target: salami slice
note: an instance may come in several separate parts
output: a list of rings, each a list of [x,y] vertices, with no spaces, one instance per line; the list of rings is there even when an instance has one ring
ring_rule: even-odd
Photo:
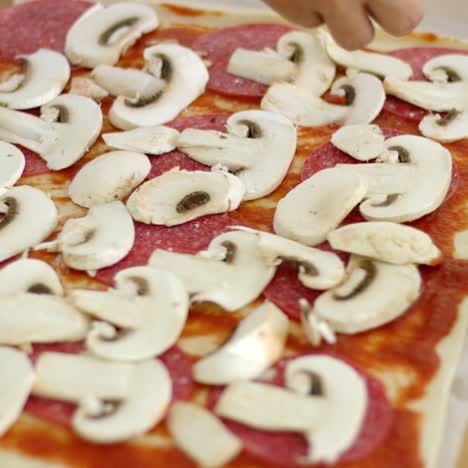
[[[422,70],[425,63],[432,59],[441,55],[450,54],[468,54],[468,51],[450,48],[426,47],[414,47],[412,48],[400,49],[390,52],[391,55],[404,61],[412,67],[413,71],[413,75],[412,79],[417,80],[426,80]],[[418,122],[427,115],[427,111],[421,108],[392,96],[388,96],[383,109],[388,112],[411,121]]]
[[[96,279],[107,284],[112,284],[114,275],[123,269],[146,264],[153,251],[158,248],[183,253],[193,254],[208,247],[211,240],[232,225],[237,224],[228,214],[217,214],[199,218],[195,220],[173,227],[158,226],[135,223],[135,242],[133,248],[125,259],[115,265],[98,271],[96,275]],[[210,170],[210,168],[191,159],[181,152],[173,151],[161,156],[155,156],[151,158],[152,168],[148,178],[153,178],[176,167],[187,170]],[[188,117],[176,119],[168,125],[180,131],[186,128],[196,128],[204,130],[212,130],[223,131],[229,114],[214,114]]]
[[[205,34],[193,43],[192,47],[212,63],[209,69],[210,76],[208,89],[217,93],[234,97],[260,99],[268,89],[266,85],[232,75],[227,72],[227,65],[232,54],[237,48],[244,48],[252,50],[261,50],[265,48],[275,49],[278,39],[290,30],[287,26],[273,24],[252,24],[227,28]]]
[[[255,429],[227,419],[223,419],[224,424],[238,437],[242,440],[245,452],[262,462],[277,466],[298,467],[307,466],[299,462],[308,452],[306,440],[300,435],[290,432],[274,432]],[[393,417],[392,409],[381,384],[364,373],[359,369],[353,366],[362,376],[366,382],[368,393],[368,403],[367,412],[360,432],[353,444],[340,458],[339,463],[350,462],[362,459],[383,443],[391,428]],[[275,372],[274,380],[267,382],[277,386],[284,386],[284,372],[287,364],[292,358],[285,358],[277,363],[273,368]],[[208,405],[212,410],[224,390],[218,387],[210,391],[208,399]]]
[[[173,389],[172,401],[181,401],[186,400],[191,396],[194,385],[192,378],[192,364],[190,358],[178,347],[174,346],[159,357],[166,367],[170,375],[172,381]],[[71,421],[76,408],[76,404],[31,395],[26,404],[24,410],[29,413],[41,419],[51,423],[67,427],[71,426]],[[80,343],[63,343],[34,345],[33,351],[30,357],[34,364],[42,352],[59,352],[69,354],[77,354],[84,349],[84,345],[81,341]]]
[[[24,177],[29,176],[39,175],[51,172],[51,170],[47,167],[47,163],[37,154],[33,152],[28,149],[18,145],[19,148],[23,153],[25,157],[25,168],[23,174]]]
[[[12,60],[19,54],[29,54],[41,48],[47,48],[63,52],[67,32],[74,22],[92,5],[88,2],[79,0],[37,0],[13,6],[0,10],[0,17],[0,56]]]

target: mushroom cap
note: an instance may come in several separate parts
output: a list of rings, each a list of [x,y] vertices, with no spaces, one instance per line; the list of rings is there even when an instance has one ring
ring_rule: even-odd
[[[239,323],[231,337],[219,348],[198,361],[193,368],[194,379],[198,382],[211,385],[224,385],[240,379],[250,379],[257,378],[280,358],[283,352],[289,329],[289,320],[276,306],[269,302],[264,302]]]
[[[82,167],[75,176],[69,186],[68,191],[69,195],[73,202],[81,206],[89,208],[96,205],[107,203],[125,198],[139,185],[145,180],[151,169],[151,163],[146,155],[139,153],[127,151],[113,151],[104,154],[92,160]]]
[[[210,172],[202,171],[188,171],[175,169],[167,172],[146,182],[133,192],[126,204],[134,220],[149,224],[172,226],[181,224],[208,214],[222,213],[236,209],[241,202],[245,189],[243,183],[235,176],[223,170],[214,170]]]
[[[70,67],[68,61],[61,53],[47,49],[40,49],[31,54],[19,56],[18,59],[22,62],[23,68],[23,78],[16,88],[10,91],[0,91],[0,102],[8,108],[21,110],[39,107],[49,102],[58,96],[64,89],[70,77]]]
[[[95,270],[111,266],[123,259],[129,252],[133,246],[135,238],[135,231],[134,224],[125,206],[120,202],[115,202],[93,206],[85,217],[70,219],[66,222],[58,237],[58,247],[62,254],[65,264],[72,268],[80,270]]]
[[[9,189],[4,195],[0,197],[0,212],[5,212],[5,216],[0,221],[0,261],[3,261],[23,252],[28,249],[37,245],[50,235],[56,227],[58,219],[57,210],[53,202],[48,195],[40,190],[29,186],[24,185]]]
[[[0,195],[6,192],[8,188],[13,187],[23,174],[25,163],[25,159],[24,155],[20,149],[9,143],[0,141]]]
[[[123,2],[103,8],[100,4],[87,10],[70,28],[66,37],[65,52],[71,63],[84,67],[92,68],[100,64],[112,65],[117,62],[121,54],[129,47],[142,35],[153,30],[158,26],[159,22],[154,9],[146,5],[132,2]]]

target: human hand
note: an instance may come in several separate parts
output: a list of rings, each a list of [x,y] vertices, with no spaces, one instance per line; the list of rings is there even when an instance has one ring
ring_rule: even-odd
[[[270,6],[287,19],[305,27],[314,27],[323,23],[327,24],[336,41],[343,47],[350,50],[357,49],[365,46],[373,39],[374,29],[371,22],[371,18],[377,21],[385,31],[396,36],[404,35],[412,31],[419,23],[423,16],[421,0],[265,0]]]

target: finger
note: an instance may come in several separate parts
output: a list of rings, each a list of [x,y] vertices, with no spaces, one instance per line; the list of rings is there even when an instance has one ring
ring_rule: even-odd
[[[310,28],[318,26],[323,23],[323,19],[319,13],[310,5],[310,1],[306,0],[297,2],[289,0],[265,0],[265,3],[269,4],[272,8],[285,18],[290,21],[299,25]]]
[[[349,50],[353,50],[365,47],[368,43],[372,41],[374,34],[374,29],[364,5],[359,3],[350,7],[350,2],[346,0],[339,0],[333,1],[329,0],[328,4],[323,12],[324,19],[338,44]]]
[[[420,22],[423,17],[423,10],[420,0],[368,0],[367,7],[369,12],[382,27],[386,31],[392,35],[399,36],[410,33]]]

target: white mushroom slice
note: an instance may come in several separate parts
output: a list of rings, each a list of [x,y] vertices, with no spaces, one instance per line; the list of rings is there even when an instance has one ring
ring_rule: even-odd
[[[104,154],[94,159],[82,167],[73,179],[68,188],[68,193],[73,202],[81,206],[89,208],[96,205],[107,203],[117,200],[121,200],[126,197],[139,185],[145,180],[151,169],[151,164],[147,156],[141,153],[126,151],[112,151]]]
[[[137,364],[132,368],[127,396],[121,400],[108,402],[96,399],[94,405],[81,405],[75,414],[72,423],[74,429],[81,437],[96,443],[107,444],[121,442],[142,435],[162,420],[166,413],[172,396],[172,384],[170,376],[163,364],[157,360],[149,360]]]
[[[18,345],[26,343],[42,343],[66,341],[76,341],[84,338],[88,330],[88,320],[61,297],[48,294],[25,293],[0,297],[0,320],[2,324],[0,331],[0,344]]]
[[[322,290],[330,288],[337,285],[344,277],[345,271],[343,263],[336,254],[322,250],[308,247],[280,236],[240,226],[235,229],[256,234],[258,237],[258,251],[260,256],[267,265],[276,266],[280,264],[285,264],[291,267],[298,269],[298,277],[302,284],[310,288]]]
[[[65,264],[73,269],[88,271],[96,270],[113,265],[123,259],[133,247],[135,236],[134,224],[125,206],[119,201],[92,207],[85,217],[70,219],[66,222],[56,241],[38,246],[38,248],[45,248],[52,251],[60,251]]]
[[[467,101],[465,110],[461,111],[453,110],[448,111],[445,116],[442,116],[437,114],[424,117],[419,124],[419,129],[423,135],[443,143],[449,143],[468,138],[468,101]],[[466,91],[468,95],[468,86]]]
[[[442,260],[442,253],[434,244],[429,235],[412,227],[388,222],[368,222],[347,225],[329,233],[327,238],[333,249],[347,252],[394,264],[403,264],[414,263],[432,265],[439,264]]]
[[[5,214],[0,220],[0,262],[23,252],[28,249],[38,244],[48,237],[56,227],[58,219],[57,210],[52,200],[44,192],[29,186],[12,187],[7,193],[0,197],[0,212]]]
[[[43,294],[50,294],[59,296],[63,296],[63,289],[58,276],[54,269],[50,265],[43,261],[34,259],[20,259],[7,265],[0,270],[0,296],[24,293]]]
[[[99,86],[91,79],[87,77],[78,76],[71,79],[71,85],[69,93],[83,96],[88,97],[94,100],[99,100],[104,98],[108,96],[109,94],[105,89]]]
[[[118,363],[103,361],[88,355],[80,354],[69,354],[54,352],[44,352],[39,357],[36,363],[36,377],[33,389],[33,394],[38,396],[81,404],[88,396],[104,400],[117,400],[124,399],[128,394],[133,365],[126,363]]]
[[[297,86],[286,83],[276,83],[270,87],[261,102],[261,108],[267,110],[281,114],[297,125],[306,126],[320,126],[335,123],[342,125],[361,124],[366,124],[374,120],[380,112],[385,101],[385,92],[379,79],[372,75],[360,73],[350,78],[346,77],[339,78],[332,86],[331,93],[335,95],[345,95],[347,106],[330,104],[316,96]]]
[[[109,119],[113,125],[124,130],[139,127],[155,126],[164,124],[173,119],[183,110],[204,92],[209,76],[205,65],[200,57],[190,49],[174,43],[161,43],[144,50],[145,61],[150,64],[153,74],[159,71],[156,77],[166,81],[163,89],[152,96],[141,95],[141,98],[132,99],[121,96],[115,100],[109,112]]]
[[[360,205],[360,212],[366,220],[379,221],[405,222],[412,221],[432,212],[440,206],[448,191],[452,176],[452,159],[449,151],[438,143],[426,138],[410,135],[404,135],[391,138],[385,141],[386,151],[398,153],[399,163],[392,163],[382,164],[390,168],[392,164],[397,172],[389,181],[389,189],[393,179],[395,183],[405,182],[402,188],[392,193],[387,192],[387,197],[374,197],[371,193],[368,199]],[[364,166],[373,167],[378,171],[379,164],[373,164],[353,165],[351,170],[364,174],[368,169]],[[385,156],[380,159],[386,161],[391,156]],[[403,171],[405,168],[407,173],[406,178]],[[374,184],[380,183],[377,178]]]
[[[248,381],[237,381],[229,385],[222,394],[215,408],[215,414],[258,429],[274,431],[285,431],[304,432],[323,423],[328,405],[325,399],[307,396],[282,388],[272,385]]]
[[[329,344],[336,344],[336,336],[335,332],[326,321],[319,318],[314,314],[309,302],[305,299],[299,299],[300,313],[300,319],[303,330],[309,342],[313,346],[321,346],[322,340]]]
[[[70,94],[62,94],[41,109],[41,118],[29,114],[0,107],[0,138],[11,143],[20,144],[37,153],[46,161],[49,168],[53,170],[59,170],[69,167],[79,160],[88,150],[98,137],[102,127],[102,115],[100,107],[91,98]]]
[[[103,322],[96,323],[87,338],[87,348],[96,355],[102,358],[121,361],[137,361],[160,355],[176,343],[183,329],[187,318],[189,307],[188,295],[179,279],[172,273],[148,267],[136,267],[120,271],[116,276],[116,289],[105,292],[89,291],[75,291],[71,297],[72,303],[85,312],[119,326],[131,326],[120,331]]]
[[[163,126],[150,127],[138,128],[122,132],[103,133],[102,137],[108,146],[122,150],[139,152],[154,155],[158,155],[170,152],[176,148],[179,135],[178,131],[169,127]]]
[[[327,53],[336,64],[343,67],[370,73],[379,77],[384,78],[390,77],[405,80],[409,80],[413,74],[413,70],[409,64],[398,58],[387,55],[359,50],[353,51],[349,51],[342,48],[333,40],[332,36],[324,32]]]
[[[134,220],[149,224],[171,226],[178,225],[208,214],[222,213],[236,209],[241,202],[244,194],[244,185],[236,176],[224,171],[180,171],[176,169],[165,173],[145,183],[131,194],[127,206]]]
[[[268,85],[278,81],[292,81],[296,72],[296,67],[294,63],[272,50],[257,51],[240,48],[234,51],[230,58],[227,68],[227,72],[234,75]]]
[[[182,132],[178,144],[178,148],[185,152],[193,159],[207,165],[221,164],[232,170],[236,171],[236,175],[245,185],[244,201],[260,198],[271,193],[279,186],[286,175],[296,150],[296,130],[293,124],[283,117],[273,113],[257,110],[249,110],[236,113],[229,118],[226,125],[227,133],[189,129]]]
[[[32,388],[34,377],[34,371],[30,361],[25,353],[16,349],[5,347],[0,347],[0,374],[2,377],[2,390],[0,394],[0,436],[3,436],[16,421],[20,415]]]
[[[242,451],[242,444],[240,440],[225,427],[225,426],[215,415],[204,408],[192,403],[177,402],[171,408],[168,417],[168,428],[178,447],[182,450],[199,465],[208,468],[212,468],[224,466],[234,459]]]
[[[337,148],[360,161],[366,161],[377,158],[384,152],[385,148],[384,144],[385,138],[380,128],[376,125],[348,125],[342,127],[333,134],[331,138],[331,143]]]
[[[312,32],[292,31],[283,35],[279,40],[277,45],[277,49],[280,54],[290,59],[297,67],[294,82],[295,85],[307,91],[315,96],[319,96],[328,90],[335,76],[336,68],[334,64],[329,58],[325,49],[319,32]]]
[[[275,268],[264,263],[257,255],[257,236],[244,232],[228,232],[213,239],[207,251],[194,255],[179,254],[157,249],[150,258],[150,266],[172,272],[181,279],[193,302],[208,301],[216,303],[227,310],[236,310],[248,304],[257,298],[270,281],[274,274]]]
[[[6,107],[13,109],[29,109],[42,106],[57,97],[65,87],[70,77],[70,67],[66,58],[60,53],[52,50],[44,49],[39,50],[29,55],[22,55],[18,57],[22,66],[22,73],[23,79],[18,83],[17,87],[9,91],[0,91],[0,103]]]
[[[75,22],[68,32],[66,39],[65,52],[71,63],[84,67],[92,68],[100,64],[112,65],[116,63],[123,52],[134,43],[142,35],[157,28],[159,21],[153,8],[141,4],[128,2],[120,3],[103,8],[98,6],[88,10]]]
[[[394,320],[407,311],[419,296],[421,285],[421,278],[416,265],[394,265],[364,258],[353,255],[348,265],[348,272],[347,277],[341,285],[322,294],[315,302],[313,312],[320,318],[327,321],[334,330],[341,333],[350,334],[358,333],[378,327]]]
[[[231,337],[219,348],[197,362],[193,368],[193,377],[198,382],[213,385],[224,385],[240,379],[250,379],[257,378],[280,358],[283,352],[289,329],[289,322],[286,316],[273,304],[269,302],[264,302],[239,323]]]
[[[162,91],[165,84],[163,80],[159,79],[144,71],[137,69],[130,69],[105,65],[100,65],[93,70],[91,75],[93,79],[98,85],[106,90],[110,94],[114,96],[123,96],[129,98],[135,98],[150,97]]]
[[[279,202],[276,209],[273,223],[275,232],[279,235],[307,245],[315,245],[324,241],[328,233],[337,227],[353,208],[361,202],[367,193],[367,187],[362,177],[346,168],[332,168],[320,171],[294,188],[283,198]]]
[[[423,69],[424,75],[431,81],[438,83],[447,83],[468,82],[468,58],[466,55],[458,54],[447,54],[435,57],[424,64]]]
[[[287,387],[301,395],[319,399],[325,407],[322,419],[304,434],[309,442],[309,453],[306,462],[332,464],[337,462],[341,455],[354,444],[361,430],[367,412],[368,398],[366,383],[356,370],[344,362],[330,356],[310,355],[297,358],[288,363],[285,370],[285,382]]]
[[[23,174],[25,163],[25,159],[21,150],[14,146],[6,142],[0,141],[0,195],[6,192],[9,188],[13,187]]]

